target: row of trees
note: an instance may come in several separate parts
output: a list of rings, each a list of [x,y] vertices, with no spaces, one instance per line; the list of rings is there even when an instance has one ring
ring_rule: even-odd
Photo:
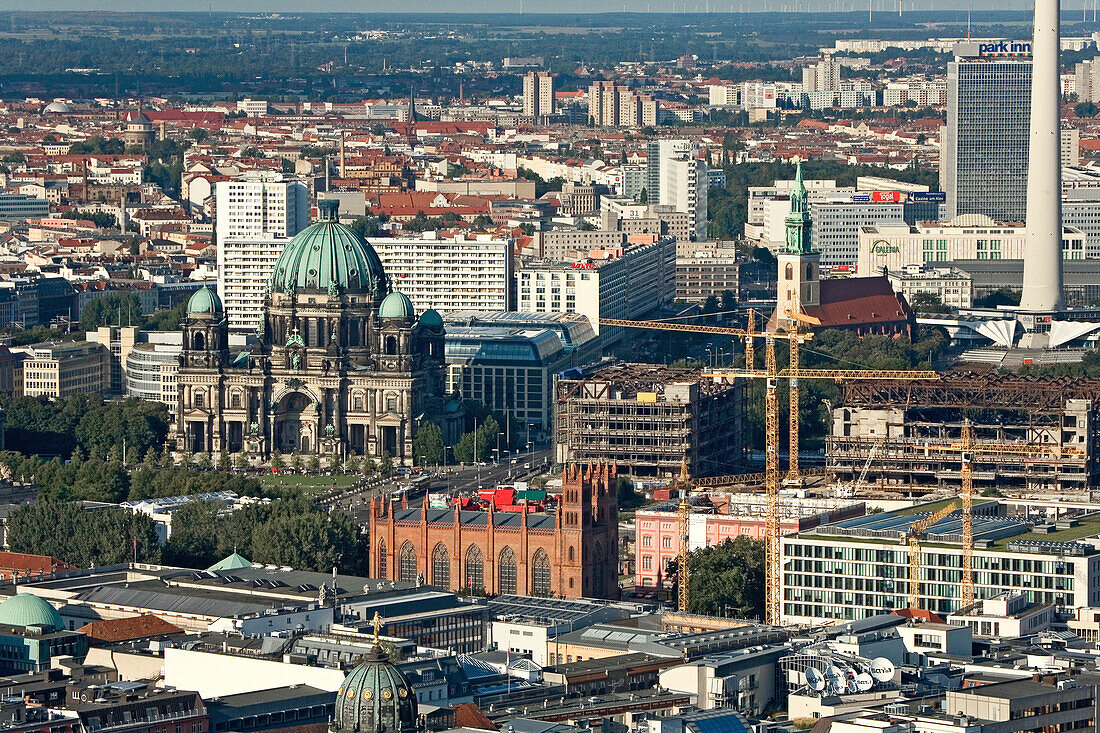
[[[147,455],[146,462],[129,469],[116,455],[104,460],[100,458],[86,458],[78,448],[70,461],[64,462],[58,457],[50,460],[14,453],[0,454],[0,462],[9,476],[18,483],[36,483],[40,500],[49,502],[88,501],[118,503],[123,501],[186,495],[227,490],[242,495],[260,496],[265,491],[257,478],[220,471],[206,471],[186,466],[170,466],[170,455],[165,466],[154,462],[155,455]]]
[[[5,445],[10,450],[28,455],[69,456],[79,447],[83,455],[105,458],[115,451],[121,461],[123,446],[134,459],[153,449],[159,449],[165,442],[168,432],[168,414],[166,406],[160,403],[128,398],[106,402],[97,395],[78,394],[69,397],[51,400],[45,397],[10,396],[0,402],[6,412]]]
[[[45,501],[19,507],[8,518],[7,539],[13,551],[51,555],[79,567],[110,565],[136,560],[140,562],[160,562],[183,567],[204,568],[236,550],[255,562],[292,566],[297,569],[326,572],[335,566],[348,573],[366,574],[367,545],[355,525],[345,514],[320,512],[307,498],[297,496],[249,505],[227,514],[218,502],[191,501],[173,513],[171,538],[162,548],[158,544],[155,525],[149,516],[122,509],[87,511],[78,503]]]
[[[320,512],[307,497],[299,495],[269,502],[252,504],[227,513],[215,502],[191,501],[173,513],[171,537],[163,549],[163,561],[170,565],[204,568],[233,552],[238,552],[254,562],[290,566],[296,569],[326,572],[337,566],[344,572],[365,575],[368,571],[366,542],[353,522],[345,514]]]
[[[158,331],[179,330],[181,321],[185,314],[186,301],[181,302],[171,309],[159,310],[151,314],[143,314],[140,300],[134,292],[112,292],[88,301],[81,310],[80,319],[81,330],[88,331],[94,330],[102,326],[135,326],[147,330]]]

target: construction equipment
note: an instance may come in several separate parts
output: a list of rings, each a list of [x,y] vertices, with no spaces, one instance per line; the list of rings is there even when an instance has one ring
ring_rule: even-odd
[[[739,329],[653,321],[632,321],[617,319],[600,319],[601,325],[730,335],[746,339],[746,365],[744,370],[718,370],[705,372],[705,376],[715,379],[751,378],[765,380],[765,484],[766,488],[765,519],[766,560],[765,565],[765,623],[777,625],[781,622],[781,540],[779,510],[780,471],[779,466],[779,418],[778,389],[779,379],[794,381],[792,392],[795,396],[791,403],[789,452],[791,463],[787,479],[799,477],[798,457],[799,425],[797,390],[799,379],[841,381],[850,379],[897,380],[927,380],[940,378],[936,372],[917,370],[804,369],[799,366],[799,343],[813,340],[813,333],[801,333],[795,325],[788,331],[766,331],[763,335],[765,343],[765,363],[763,371],[755,369],[753,340],[761,335],[755,330],[755,314],[750,312],[749,329]],[[789,367],[779,370],[776,362],[775,343],[776,339],[791,342]],[[687,584],[681,581],[679,588],[681,609],[688,606]],[[791,316],[792,323],[815,323],[816,319],[800,314]],[[682,500],[683,528],[687,525],[688,504]],[[686,539],[683,552],[686,561]]]
[[[909,544],[909,608],[914,609],[919,608],[920,587],[920,570],[921,566],[920,555],[921,550],[920,539],[925,532],[937,523],[945,518],[957,509],[957,502],[953,502],[938,511],[912,524],[901,539],[901,544]]]
[[[1082,455],[1082,451],[1076,447],[1057,444],[1032,443],[1022,444],[987,442],[974,442],[970,420],[965,418],[961,427],[960,442],[948,445],[929,445],[928,449],[961,452],[961,489],[963,533],[962,552],[961,608],[975,602],[975,589],[973,569],[973,465],[975,455],[1018,455],[1051,457],[1057,460],[1065,457]]]
[[[687,466],[686,456],[682,462],[679,478],[676,482],[681,492],[680,500],[677,511],[678,525],[678,532],[680,539],[680,551],[678,555],[677,570],[677,602],[678,610],[687,613],[690,598],[689,589],[689,564],[688,523],[690,512],[689,494],[691,489]]]

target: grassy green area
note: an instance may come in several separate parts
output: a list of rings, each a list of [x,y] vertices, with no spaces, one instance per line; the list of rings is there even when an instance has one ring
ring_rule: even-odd
[[[362,477],[354,475],[336,475],[332,476],[302,475],[282,473],[278,474],[265,474],[261,478],[264,488],[276,489],[299,488],[306,492],[313,493],[318,493],[329,490],[335,487],[348,487],[357,481]]]
[[[992,548],[1000,550],[1006,549],[1008,543],[1016,541],[1051,542],[1069,542],[1092,536],[1100,533],[1100,518],[1090,518],[1077,526],[1044,534],[1031,532],[1002,539],[995,542]]]

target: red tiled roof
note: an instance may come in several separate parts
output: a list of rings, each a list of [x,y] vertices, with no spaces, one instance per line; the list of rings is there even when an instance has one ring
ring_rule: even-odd
[[[489,719],[485,715],[477,705],[473,703],[463,703],[455,706],[455,726],[461,728],[470,728],[482,730],[495,731],[499,729],[496,723]]]
[[[905,609],[899,609],[892,612],[895,615],[905,618],[912,618],[928,622],[939,623],[945,623],[944,619],[936,614],[924,609],[914,608],[907,608]]]
[[[803,306],[803,313],[820,321],[821,327],[840,326],[855,326],[861,324],[877,324],[907,321],[911,315],[911,310],[903,298],[894,293],[886,277],[863,277],[821,280],[820,285],[820,306]]]
[[[158,636],[183,632],[182,629],[152,614],[148,614],[133,617],[93,622],[85,625],[78,630],[87,635],[91,641],[108,642],[117,642]]]
[[[8,576],[13,572],[17,572],[21,575],[32,574],[45,574],[67,570],[75,569],[63,561],[49,556],[12,552],[0,551],[0,571],[0,575]]]

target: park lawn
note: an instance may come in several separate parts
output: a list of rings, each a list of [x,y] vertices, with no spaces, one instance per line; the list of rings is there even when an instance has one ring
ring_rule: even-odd
[[[319,493],[337,487],[346,487],[350,486],[360,479],[360,475],[305,475],[286,473],[273,474],[269,473],[260,477],[264,488],[287,488],[296,487],[311,493]]]

